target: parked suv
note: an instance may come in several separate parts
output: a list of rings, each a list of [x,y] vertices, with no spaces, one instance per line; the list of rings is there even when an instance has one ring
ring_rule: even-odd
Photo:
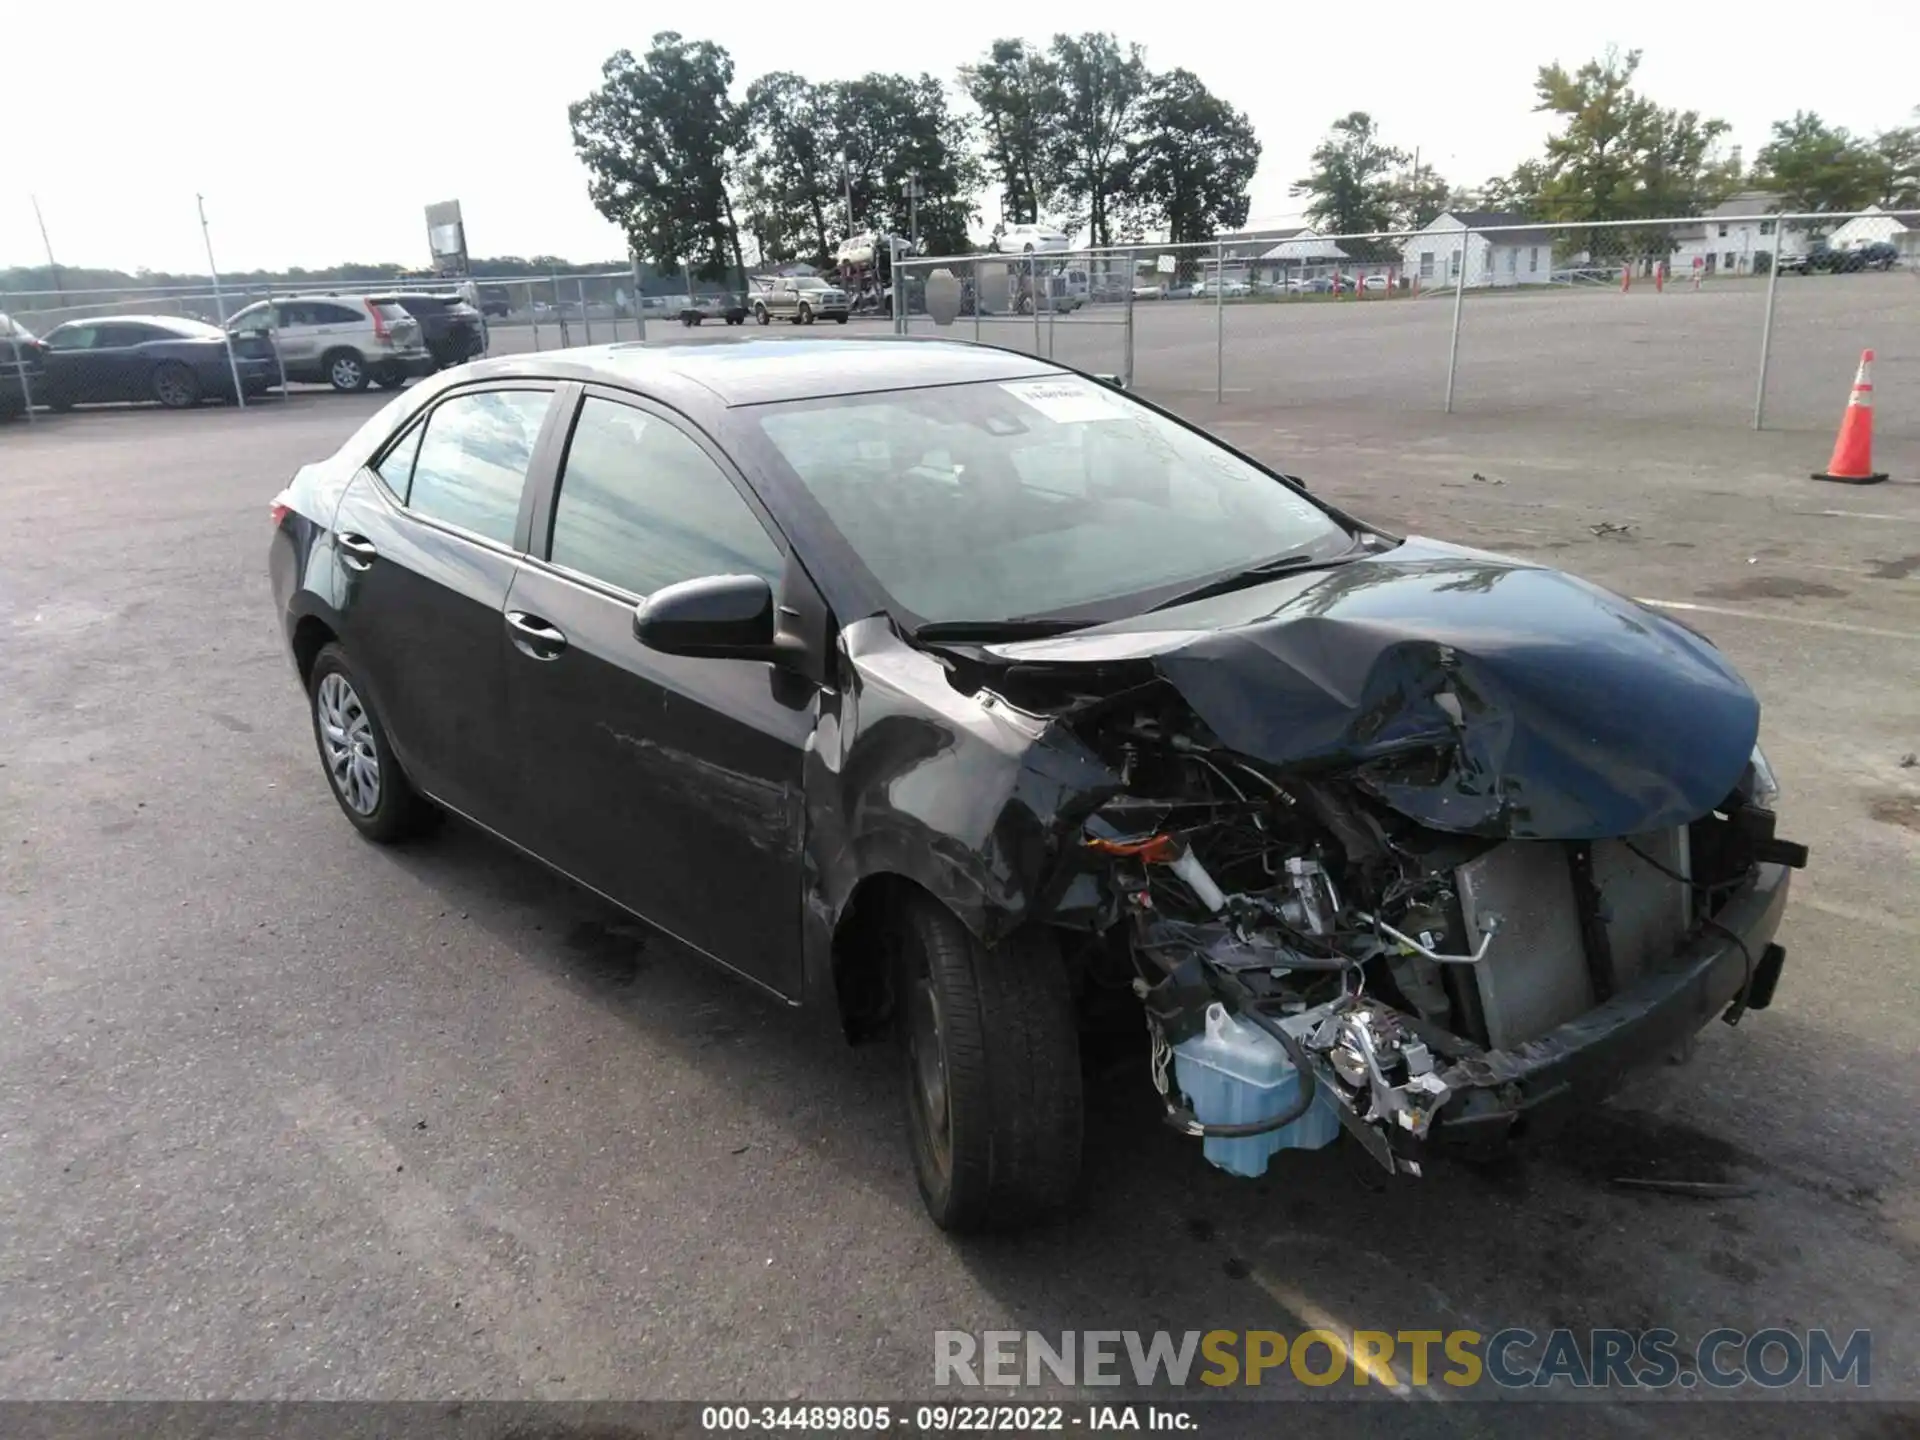
[[[409,292],[373,297],[370,303],[397,305],[420,324],[423,340],[438,369],[445,369],[484,355],[487,349],[487,338],[482,313],[458,294]]]
[[[341,391],[363,391],[371,380],[388,389],[398,389],[407,378],[430,374],[437,366],[423,341],[421,326],[396,300],[347,295],[325,294],[293,296],[258,303],[241,310],[228,324],[236,335],[270,331],[288,380],[327,383]]]
[[[817,319],[830,319],[843,324],[848,322],[850,303],[846,292],[816,276],[770,277],[758,286],[753,297],[753,315],[760,325],[767,325],[775,318],[789,319],[796,324],[811,324]]]

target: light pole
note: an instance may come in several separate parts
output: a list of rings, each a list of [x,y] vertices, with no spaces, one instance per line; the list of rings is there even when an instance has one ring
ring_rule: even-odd
[[[842,161],[845,187],[845,198],[847,222],[847,236],[850,240],[854,233],[854,219],[853,196],[851,180],[851,165],[849,152],[843,150],[840,157]]]
[[[918,253],[917,210],[917,202],[922,193],[917,172],[910,172],[904,188],[909,201],[910,229],[909,242],[914,251]]]

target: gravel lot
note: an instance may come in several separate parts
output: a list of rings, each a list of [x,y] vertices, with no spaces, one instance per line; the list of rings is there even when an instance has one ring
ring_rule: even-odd
[[[1492,1172],[1449,1169],[1391,1189],[1345,1148],[1282,1156],[1261,1183],[1230,1181],[1155,1122],[1144,1075],[1093,1086],[1086,1203],[1071,1225],[1013,1242],[953,1244],[925,1223],[906,1163],[889,1053],[846,1048],[464,827],[398,852],[359,843],[328,798],[264,581],[268,499],[297,464],[331,450],[380,400],[312,392],[240,413],[87,412],[0,430],[0,1396],[892,1398],[929,1392],[934,1329],[1605,1326],[1873,1328],[1875,1396],[1920,1400],[1913,1299],[1920,1282],[1920,1202],[1913,1143],[1920,771],[1900,763],[1920,742],[1920,412],[1911,326],[1901,372],[1883,339],[1881,462],[1897,481],[1868,491],[1810,483],[1828,436],[1693,424],[1674,379],[1695,360],[1654,344],[1632,405],[1503,399],[1493,317],[1537,302],[1473,301],[1460,413],[1270,394],[1370,374],[1377,394],[1429,395],[1438,379],[1415,340],[1434,303],[1385,304],[1346,320],[1337,364],[1296,353],[1287,329],[1233,351],[1234,375],[1260,381],[1216,411],[1206,383],[1175,385],[1211,332],[1170,305],[1140,357],[1143,383],[1358,513],[1456,541],[1547,559],[1631,594],[1677,603],[1741,665],[1767,705],[1763,736],[1787,790],[1783,832],[1814,847],[1782,935],[1790,959],[1773,1010],[1709,1029],[1692,1065],[1650,1077],[1563,1143]],[[1780,407],[1831,426],[1860,334],[1807,345],[1812,382]],[[1477,1434],[1458,1406],[1372,1406],[1351,1428],[1395,1434]],[[1739,1181],[1750,1197],[1701,1202],[1613,1189],[1621,1174]],[[1895,1433],[1895,1417],[1863,1407],[1816,1417],[1821,1433]],[[1640,1432],[1649,1418],[1580,1406],[1579,1429]],[[1737,295],[1668,295],[1647,303],[1732,316]],[[1286,320],[1311,341],[1330,307],[1299,307]],[[1746,346],[1712,387],[1737,403]],[[1623,316],[1618,296],[1543,301]]]

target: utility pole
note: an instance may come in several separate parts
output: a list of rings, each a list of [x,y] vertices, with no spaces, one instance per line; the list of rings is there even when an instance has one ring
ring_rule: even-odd
[[[847,236],[850,240],[854,232],[854,219],[853,196],[851,180],[851,164],[849,152],[843,150],[841,156],[845,186],[845,198],[847,221]]]

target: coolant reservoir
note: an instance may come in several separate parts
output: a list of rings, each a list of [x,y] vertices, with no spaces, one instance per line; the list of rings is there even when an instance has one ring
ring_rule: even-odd
[[[1173,1047],[1176,1079],[1201,1124],[1251,1124],[1277,1115],[1295,1103],[1301,1078],[1282,1045],[1258,1026],[1235,1018],[1217,1001],[1207,1008],[1204,1031]],[[1318,1149],[1332,1142],[1339,1133],[1340,1123],[1334,1101],[1322,1092],[1303,1116],[1277,1130],[1243,1138],[1208,1137],[1202,1144],[1207,1161],[1230,1173],[1251,1178],[1263,1174],[1273,1153],[1284,1148]]]

